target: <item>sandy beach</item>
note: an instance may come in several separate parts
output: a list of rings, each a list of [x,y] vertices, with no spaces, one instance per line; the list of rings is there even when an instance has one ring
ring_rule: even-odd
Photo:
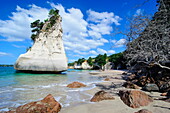
[[[104,79],[109,78],[109,81],[105,81],[101,83],[96,83],[96,87],[90,90],[88,90],[85,92],[92,96],[97,92],[103,90],[107,92],[109,92],[114,95],[115,99],[116,100],[105,100],[98,102],[90,102],[91,97],[90,99],[89,97],[89,103],[85,103],[79,104],[72,106],[65,107],[61,109],[60,113],[133,113],[138,111],[142,109],[146,109],[152,112],[153,113],[170,113],[170,103],[159,100],[157,100],[155,99],[162,98],[164,97],[160,96],[160,93],[156,92],[144,92],[152,97],[153,97],[154,101],[147,106],[142,107],[138,108],[133,108],[129,107],[125,104],[123,102],[118,95],[118,91],[121,90],[134,90],[132,89],[127,89],[121,86],[121,85],[126,81],[121,78],[125,75],[123,75],[121,74],[125,71],[113,70],[111,71],[92,72],[90,74],[93,76],[98,76]],[[138,90],[140,90],[139,88]]]

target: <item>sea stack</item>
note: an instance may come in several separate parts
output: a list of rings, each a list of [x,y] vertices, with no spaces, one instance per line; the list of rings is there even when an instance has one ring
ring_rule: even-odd
[[[55,19],[55,23],[50,27],[48,26],[51,25],[50,20],[45,22],[40,30],[37,34],[36,38],[34,39],[34,43],[32,47],[24,54],[21,54],[17,60],[14,66],[15,69],[19,71],[30,72],[36,72],[47,73],[45,72],[56,73],[61,72],[67,70],[67,59],[64,48],[62,37],[63,31],[61,26],[61,22],[62,20],[60,16],[58,15],[59,16]]]

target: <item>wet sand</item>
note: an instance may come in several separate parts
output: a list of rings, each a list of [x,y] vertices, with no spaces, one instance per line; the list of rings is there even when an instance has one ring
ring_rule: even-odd
[[[89,73],[93,76],[97,76],[102,78],[104,80],[105,78],[109,78],[110,79],[109,81],[105,81],[101,83],[96,83],[96,87],[90,90],[84,91],[93,97],[92,96],[97,92],[101,90],[102,90],[113,93],[115,96],[115,100],[106,100],[98,102],[90,102],[91,97],[85,101],[90,101],[87,103],[77,103],[77,104],[62,108],[60,112],[61,113],[133,113],[138,111],[142,109],[147,109],[151,111],[153,112],[151,113],[170,113],[170,103],[165,102],[160,100],[156,100],[147,106],[142,107],[138,108],[131,108],[124,104],[122,100],[119,98],[118,94],[117,94],[119,90],[125,89],[127,89],[121,86],[121,85],[126,81],[122,79],[123,75],[121,74],[125,71],[112,70],[112,71],[94,72]],[[156,92],[144,92],[146,93],[154,98],[154,99],[161,98],[160,93]],[[131,90],[133,89],[128,89]]]

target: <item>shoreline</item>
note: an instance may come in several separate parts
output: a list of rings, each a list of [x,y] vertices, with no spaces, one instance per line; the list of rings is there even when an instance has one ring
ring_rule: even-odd
[[[56,88],[57,85],[51,87],[51,82],[49,82],[46,84],[44,84],[45,90],[49,90],[54,91],[52,94],[57,101],[62,105],[61,111],[58,113],[80,113],[78,112],[85,113],[133,113],[138,111],[142,109],[148,109],[148,110],[153,112],[154,113],[169,113],[170,111],[170,106],[169,108],[170,103],[162,101],[163,100],[157,100],[155,99],[162,98],[164,97],[160,96],[161,93],[155,92],[148,92],[142,91],[154,98],[154,102],[151,103],[147,106],[142,107],[138,108],[133,108],[129,107],[125,104],[123,102],[120,98],[118,94],[119,90],[137,90],[141,91],[140,89],[128,89],[122,86],[123,82],[127,82],[122,78],[128,75],[123,75],[121,74],[127,71],[125,70],[108,70],[106,71],[77,71],[79,72],[73,71],[69,71],[72,72],[68,75],[74,80],[77,81],[84,83],[80,80],[86,80],[81,78],[84,77],[88,77],[88,81],[94,77],[99,77],[97,78],[101,81],[93,81],[89,83],[89,81],[84,82],[87,86],[79,89],[80,88],[66,88],[67,84],[58,84],[62,86],[61,87],[65,88],[64,92],[57,92]],[[98,102],[90,102],[91,98],[93,97],[96,92],[100,91],[102,90],[111,93],[114,97],[116,99],[112,100],[105,100]],[[50,93],[46,93],[40,96],[43,97],[41,98],[43,98]],[[79,75],[79,74],[83,76],[79,76],[76,80],[74,77]],[[37,100],[35,100],[30,101],[33,102]],[[56,84],[55,80],[53,82]],[[1,111],[0,112],[4,113],[5,112]],[[6,108],[5,111],[9,108]],[[64,97],[60,97],[63,96],[64,94]],[[55,79],[58,80],[58,78]],[[48,85],[48,87],[45,86]],[[64,100],[61,99],[65,98],[64,99]],[[39,76],[34,76],[37,77]],[[106,79],[107,81],[104,80]],[[44,89],[39,89],[42,90]],[[76,100],[79,99],[81,100]]]
[[[154,98],[154,100],[154,101],[147,106],[145,106],[138,108],[134,108],[136,109],[126,106],[128,105],[125,105],[118,95],[118,91],[121,90],[138,90],[142,91],[140,89],[128,89],[122,86],[121,85],[126,81],[121,78],[126,75],[122,75],[122,73],[126,71],[118,70],[110,70],[108,71],[95,72],[91,72],[89,73],[93,76],[97,76],[103,78],[103,81],[106,77],[107,78],[111,79],[108,81],[104,81],[100,83],[95,83],[96,87],[92,89],[91,89],[84,92],[86,93],[93,96],[96,92],[103,90],[110,93],[114,94],[115,100],[105,100],[98,102],[90,102],[91,97],[89,100],[89,102],[79,104],[72,106],[73,105],[66,107],[62,108],[60,112],[58,113],[73,113],[71,112],[78,113],[118,113],[133,113],[138,111],[142,109],[148,109],[148,110],[153,112],[154,113],[168,113],[170,112],[170,108],[169,107],[170,103],[159,100],[155,100],[155,99],[160,98],[162,98],[163,97],[159,95],[162,93],[156,92],[149,92],[141,91],[144,92]],[[117,85],[117,88],[112,88],[111,86],[113,85]]]

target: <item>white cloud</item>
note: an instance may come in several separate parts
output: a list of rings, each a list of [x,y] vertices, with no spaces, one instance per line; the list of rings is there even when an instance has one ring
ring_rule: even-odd
[[[110,50],[107,52],[110,56],[110,54],[114,54],[117,53],[113,50]]]
[[[73,55],[74,57],[83,58],[83,56],[79,55]]]
[[[78,60],[74,59],[69,59],[68,62],[70,62],[70,63]]]
[[[92,33],[91,35],[90,34],[91,31],[88,30],[90,25],[92,25],[89,22],[84,19],[84,16],[80,9],[75,8],[67,9],[67,10],[60,4],[56,5],[52,3],[50,3],[52,7],[56,8],[60,10],[60,12],[59,12],[62,18],[62,24],[64,33],[63,36],[64,43],[66,50],[76,50],[75,53],[82,54],[89,54],[86,52],[84,53],[83,51],[88,51],[88,50],[97,48],[99,46],[103,46],[104,44],[109,42],[108,40],[101,37],[104,34],[104,32],[101,36],[101,33],[99,33],[99,35],[100,35],[98,39],[90,38],[88,37],[90,36],[92,36]],[[98,26],[97,25],[94,29],[98,28]],[[98,34],[98,32],[96,32],[97,34],[93,34],[94,35],[96,35]],[[101,28],[105,28],[103,27],[101,26]],[[109,34],[109,33],[110,32],[106,33]]]
[[[116,43],[118,41],[116,40],[111,40],[111,43]]]
[[[126,39],[121,39],[119,40],[114,44],[118,47],[121,47],[126,44]]]
[[[97,48],[97,54],[105,54],[105,52],[108,56],[109,55],[117,53],[113,50],[107,50],[109,51],[99,48]]]
[[[11,54],[3,52],[0,52],[0,56],[7,56],[11,55]]]
[[[104,35],[110,35],[113,29],[112,28],[113,25],[120,25],[119,21],[120,23],[121,17],[117,16],[112,12],[98,12],[90,10],[87,11],[87,19],[84,19],[84,15],[81,11],[80,9],[76,8],[65,9],[61,4],[56,4],[48,2],[51,6],[53,8],[57,8],[61,12],[59,12],[62,18],[62,25],[64,33],[63,36],[64,43],[66,51],[81,55],[97,55],[98,51],[100,53],[107,53],[107,51],[105,50],[100,49],[99,46],[103,46],[110,41],[106,40],[103,36]],[[37,5],[30,5],[28,9],[22,8],[18,6],[17,5],[16,12],[12,12],[12,16],[7,20],[0,20],[0,35],[4,37],[6,37],[6,39],[0,39],[0,41],[23,41],[27,39],[30,39],[31,32],[30,23],[38,19],[42,20],[42,21],[48,17],[48,13],[49,9],[36,6]],[[93,50],[97,48],[97,52]],[[18,47],[20,47],[16,45],[12,46]]]
[[[0,35],[4,37],[6,37],[6,39],[1,39],[1,41],[22,41],[30,38],[31,32],[30,23],[38,19],[43,20],[46,18],[47,18],[48,10],[49,9],[42,8],[35,5],[30,5],[30,7],[29,9],[25,9],[18,6],[17,5],[16,12],[12,12],[12,16],[8,17],[11,19],[7,20],[0,20]]]
[[[98,55],[98,53],[96,51],[92,50],[88,52],[90,53],[88,54]]]
[[[99,23],[111,24],[114,23],[117,25],[120,25],[119,21],[122,19],[118,16],[115,16],[114,13],[110,12],[112,13],[105,12],[101,12],[101,13],[90,10],[87,11],[88,15],[88,19],[87,20],[92,22]]]
[[[82,52],[78,50],[74,50],[74,52],[82,55],[86,55],[90,53],[87,52]]]
[[[126,39],[119,39],[121,40],[116,41],[118,40],[111,40],[112,44],[113,42],[113,47],[116,48],[122,47],[126,45],[127,42]]]
[[[143,14],[143,10],[141,9],[137,9],[134,15],[135,16],[142,15]]]
[[[119,21],[122,19],[118,16],[115,16],[114,13],[102,12],[101,13],[90,10],[87,11],[88,16],[87,21],[89,22],[88,26],[90,30],[88,32],[89,35],[96,38],[100,38],[103,36],[101,35],[106,35],[110,34],[113,29],[112,28],[112,24],[114,23],[116,25],[120,25]]]
[[[12,46],[18,48],[26,48],[26,46],[21,46],[13,44]]]
[[[99,54],[103,54],[107,53],[107,51],[103,49],[99,48],[97,48],[97,53]]]

